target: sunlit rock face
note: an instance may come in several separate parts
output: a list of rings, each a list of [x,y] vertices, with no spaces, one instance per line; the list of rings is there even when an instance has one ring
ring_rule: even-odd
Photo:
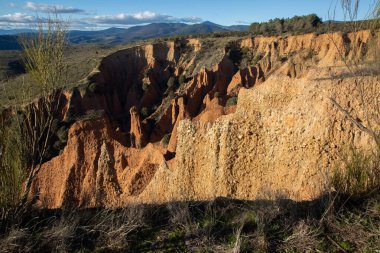
[[[173,200],[208,200],[220,196],[248,200],[281,197],[297,200],[308,200],[320,196],[326,189],[328,176],[340,163],[339,155],[341,150],[351,145],[368,150],[372,148],[371,138],[351,124],[331,102],[332,97],[357,118],[364,120],[364,109],[375,110],[374,98],[379,92],[379,75],[355,77],[349,74],[341,59],[342,51],[348,61],[373,60],[372,45],[373,36],[368,30],[345,36],[338,34],[315,35],[311,34],[283,37],[259,37],[243,39],[215,39],[211,47],[206,41],[195,39],[147,45],[119,51],[104,58],[97,69],[87,79],[97,89],[92,92],[65,91],[61,113],[62,120],[70,113],[87,116],[91,111],[102,111],[101,116],[96,118],[87,117],[74,123],[69,129],[68,142],[61,154],[46,162],[34,181],[31,196],[38,196],[35,204],[40,207],[57,208],[65,205],[85,207],[105,206],[118,207],[133,203],[160,203]],[[363,108],[354,79],[365,88],[365,97],[368,102]],[[248,57],[248,64],[242,64],[244,57]],[[170,77],[176,81],[169,85]]]

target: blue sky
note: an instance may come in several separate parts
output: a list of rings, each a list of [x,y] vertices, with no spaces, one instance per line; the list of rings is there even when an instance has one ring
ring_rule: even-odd
[[[126,0],[65,0],[44,1],[0,0],[0,28],[24,28],[34,21],[36,15],[43,16],[49,11],[56,10],[62,17],[70,20],[73,29],[102,29],[110,27],[126,27],[156,22],[174,22],[197,23],[205,21],[209,21],[223,25],[249,24],[253,22],[260,22],[279,17],[291,17],[295,15],[303,15],[315,13],[325,20],[329,19],[329,10],[340,0],[191,0],[184,1],[178,0],[140,0],[136,1]],[[359,19],[366,16],[368,8],[376,0],[361,0]],[[338,4],[335,20],[344,20]]]

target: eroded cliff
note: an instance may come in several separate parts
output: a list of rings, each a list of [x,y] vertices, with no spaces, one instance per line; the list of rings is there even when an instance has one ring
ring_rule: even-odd
[[[220,196],[242,199],[271,198],[278,195],[297,200],[311,199],[319,196],[325,189],[328,176],[332,169],[339,164],[339,151],[351,144],[363,148],[370,148],[372,144],[370,138],[348,122],[329,99],[334,98],[357,117],[363,119],[363,108],[374,108],[373,99],[379,92],[379,76],[375,74],[352,77],[344,64],[362,61],[376,63],[375,55],[371,52],[374,43],[379,43],[377,35],[366,30],[353,34],[330,34],[318,35],[312,34],[284,37],[259,37],[243,39],[179,40],[122,50],[104,58],[99,66],[87,79],[85,88],[65,92],[60,119],[74,117],[78,120],[70,127],[67,144],[61,154],[46,162],[34,182],[31,195],[38,195],[37,205],[52,208],[68,205],[87,207],[98,206],[120,206],[136,202],[154,203],[180,199],[210,199]],[[363,105],[358,97],[354,79],[365,87],[367,104]],[[370,66],[360,66],[364,73]],[[98,111],[97,117],[91,117],[92,113]]]

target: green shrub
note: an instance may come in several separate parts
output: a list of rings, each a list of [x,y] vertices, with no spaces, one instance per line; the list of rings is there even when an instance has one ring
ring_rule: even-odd
[[[167,146],[169,143],[171,136],[171,134],[165,134],[162,139],[161,142],[163,145]]]
[[[151,72],[151,68],[148,68],[144,70],[143,74],[144,78],[147,78],[148,77],[150,72]]]
[[[147,117],[149,115],[149,111],[147,107],[143,107],[140,112],[141,112],[141,114],[143,117]]]
[[[90,84],[89,87],[88,86],[90,92],[93,93],[97,93],[99,90],[99,85],[96,83],[94,82]]]
[[[371,154],[367,154],[352,147],[348,152],[345,152],[342,156],[344,164],[343,169],[335,169],[332,179],[332,185],[337,192],[348,195],[354,197],[359,197],[364,194],[374,191],[380,187],[380,158],[376,155]]]
[[[219,98],[220,96],[220,92],[215,92],[214,95],[215,98]]]
[[[170,88],[175,86],[176,82],[176,81],[175,77],[171,76],[173,77],[170,77],[167,83],[167,87]]]
[[[226,53],[228,57],[234,64],[234,65],[238,67],[241,63],[243,58],[243,53],[241,48],[235,43],[229,43],[229,44],[226,49],[227,51],[227,53]]]
[[[252,65],[256,65],[259,61],[263,59],[264,55],[260,53],[258,53],[253,57],[252,61]]]
[[[71,106],[70,106],[65,116],[64,121],[68,123],[72,123],[74,122],[76,118],[76,114],[74,108]]]
[[[64,149],[65,145],[66,144],[62,142],[58,140],[59,141],[54,142],[53,147],[55,150],[59,151]]]
[[[179,81],[180,86],[181,85],[186,82],[186,76],[182,74],[181,76],[180,74]]]
[[[232,97],[228,99],[226,103],[226,105],[227,107],[232,106],[237,104],[238,100],[238,98],[236,97]]]
[[[22,185],[26,177],[26,173],[25,169],[27,162],[26,142],[22,133],[19,123],[16,119],[11,119],[5,123],[4,121],[0,122],[0,215],[4,215],[18,204],[21,195]]]
[[[142,89],[143,91],[147,91],[148,90],[150,85],[148,83],[144,82],[142,85]]]
[[[67,143],[68,137],[68,128],[65,126],[63,126],[59,128],[56,135],[57,135],[57,137],[60,141],[65,143],[66,141]]]

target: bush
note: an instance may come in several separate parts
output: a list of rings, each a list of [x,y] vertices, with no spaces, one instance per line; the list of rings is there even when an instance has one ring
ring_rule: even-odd
[[[176,82],[176,81],[175,77],[171,76],[173,77],[170,77],[167,83],[167,87],[170,88],[175,86]]]
[[[185,75],[182,74],[179,78],[179,84],[181,85],[186,82],[186,78]]]
[[[219,98],[220,96],[220,92],[215,92],[214,95],[215,98]]]
[[[88,88],[89,88],[89,91],[93,93],[97,93],[99,90],[99,86],[98,84],[94,82],[95,83],[91,83]]]
[[[16,119],[11,119],[5,123],[4,121],[0,122],[0,217],[5,214],[18,204],[22,190],[22,184],[26,177],[26,172],[24,169],[27,163],[26,154],[26,146],[21,129]]]
[[[168,145],[171,137],[171,134],[165,134],[161,141],[162,144],[166,146]]]
[[[149,114],[148,108],[147,107],[143,107],[140,112],[142,113],[140,114],[144,117],[147,117]]]
[[[227,53],[226,53],[228,57],[234,64],[234,65],[238,67],[242,61],[243,57],[243,52],[239,45],[238,45],[235,43],[229,43],[229,44],[226,49],[227,51]]]
[[[61,126],[63,127],[60,127],[56,134],[58,139],[63,143],[66,143],[68,139],[68,128],[65,126]]]
[[[261,60],[263,59],[264,55],[260,53],[259,53],[255,55],[252,60],[252,64],[255,65]]]
[[[376,155],[369,155],[362,152],[352,147],[349,151],[342,155],[344,165],[344,169],[335,169],[332,180],[332,185],[337,192],[343,194],[354,197],[359,197],[364,194],[364,195],[373,191],[380,188],[380,158]]]
[[[144,82],[142,85],[142,87],[143,91],[147,91],[148,90],[150,85],[148,83]]]
[[[238,100],[238,98],[236,97],[232,97],[228,99],[226,103],[226,105],[227,107],[232,106],[237,104]]]
[[[53,147],[55,150],[59,151],[64,149],[65,145],[66,144],[62,142],[58,140],[59,141],[54,142]]]
[[[143,74],[144,78],[147,78],[148,77],[150,72],[151,72],[151,68],[148,68],[144,70]]]

